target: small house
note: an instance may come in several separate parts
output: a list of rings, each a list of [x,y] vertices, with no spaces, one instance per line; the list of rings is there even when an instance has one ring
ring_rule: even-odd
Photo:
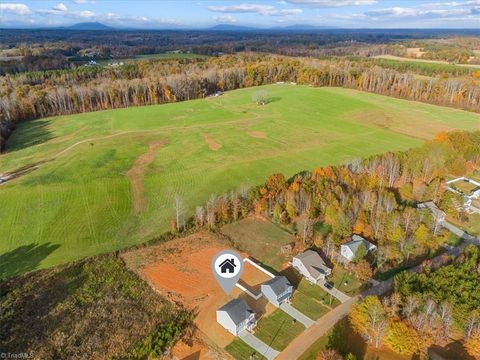
[[[261,292],[264,298],[266,298],[269,302],[278,307],[283,303],[289,302],[292,296],[293,291],[293,287],[285,276],[275,276],[275,277],[261,285]]]
[[[351,241],[345,244],[341,245],[341,255],[349,261],[352,261],[355,257],[360,246],[363,245],[367,253],[376,249],[377,247],[362,237],[358,235],[353,235]]]
[[[234,299],[224,305],[216,311],[217,322],[225,328],[229,332],[236,336],[241,332],[246,330],[251,331],[256,325],[256,321],[255,314],[243,299]]]
[[[292,258],[292,266],[300,272],[306,279],[312,283],[316,284],[320,282],[325,280],[327,276],[331,275],[331,270],[317,252],[312,250],[308,250]]]

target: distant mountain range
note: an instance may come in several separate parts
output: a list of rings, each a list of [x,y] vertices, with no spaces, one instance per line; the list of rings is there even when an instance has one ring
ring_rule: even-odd
[[[286,26],[283,27],[279,26],[268,28],[261,28],[237,25],[229,24],[219,24],[212,27],[201,29],[198,30],[217,31],[279,31],[310,31],[330,29],[339,29],[335,27],[321,26],[298,24]],[[80,30],[98,31],[113,30],[137,30],[133,28],[119,28],[113,27],[103,24],[99,22],[82,22],[70,26],[60,27],[55,28],[57,29]]]
[[[109,26],[106,25],[99,22],[81,22],[83,23],[78,23],[71,26],[66,27],[62,27],[70,30],[116,30],[116,28]]]

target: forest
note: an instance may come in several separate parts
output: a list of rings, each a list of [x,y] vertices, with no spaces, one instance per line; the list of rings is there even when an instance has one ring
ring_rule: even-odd
[[[0,149],[5,149],[7,139],[18,122],[43,117],[133,106],[156,104],[187,100],[209,96],[216,92],[280,82],[292,82],[314,86],[339,86],[412,100],[455,107],[480,112],[480,88],[476,81],[476,73],[464,78],[420,78],[414,75],[363,62],[344,60],[318,60],[310,58],[294,58],[282,56],[247,53],[203,60],[173,60],[153,62],[139,62],[126,64],[117,68],[88,67],[40,72],[31,72],[3,76],[0,80]]]
[[[459,257],[452,260],[451,264],[432,271],[427,264],[420,273],[412,273],[402,272],[395,277],[393,293],[381,298],[373,296],[367,297],[352,309],[348,319],[353,329],[364,338],[366,342],[377,348],[384,345],[401,355],[425,354],[430,345],[445,346],[452,342],[452,339],[459,339],[468,355],[474,358],[480,357],[480,286],[480,253],[478,248],[470,244]]]

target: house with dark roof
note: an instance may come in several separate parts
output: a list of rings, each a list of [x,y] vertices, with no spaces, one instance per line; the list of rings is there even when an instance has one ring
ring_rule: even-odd
[[[261,292],[264,298],[277,307],[279,307],[281,303],[289,302],[292,296],[293,292],[293,287],[285,276],[275,276],[275,277],[261,285]]]
[[[345,244],[341,245],[341,254],[346,260],[351,261],[355,258],[356,253],[361,245],[364,246],[367,253],[375,250],[377,247],[362,237],[358,235],[353,235],[351,241]]]
[[[224,305],[216,311],[216,318],[218,323],[231,333],[236,336],[241,332],[246,330],[251,331],[256,325],[256,321],[255,314],[245,301],[245,300],[237,298]]]
[[[292,266],[300,272],[306,279],[312,283],[316,284],[325,280],[327,276],[331,275],[332,270],[327,265],[317,252],[312,250],[308,250],[292,258]]]

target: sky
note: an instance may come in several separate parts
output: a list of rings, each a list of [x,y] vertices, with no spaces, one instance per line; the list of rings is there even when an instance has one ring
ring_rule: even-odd
[[[210,27],[219,24],[231,24],[264,28],[302,24],[348,28],[480,28],[480,0],[307,0],[265,0],[253,1],[215,0],[211,1],[185,0],[59,0],[26,0],[17,2],[6,0],[0,0],[0,27],[48,27],[69,25],[81,22],[99,22],[116,27],[126,27],[144,29],[190,29]]]

